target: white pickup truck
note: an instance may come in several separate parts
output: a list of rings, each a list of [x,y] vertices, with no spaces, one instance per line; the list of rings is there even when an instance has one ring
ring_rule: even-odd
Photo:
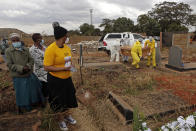
[[[143,47],[144,47],[145,39],[146,41],[145,37],[142,36],[142,35],[135,33],[128,32],[124,32],[122,33],[109,33],[102,37],[99,41],[99,45],[98,50],[104,50],[108,52],[110,51],[111,44],[116,43],[114,42],[122,41],[125,37],[127,33],[128,37],[128,38],[130,42],[130,46],[131,46],[140,38],[144,39],[143,40],[142,44],[141,42],[142,46]]]

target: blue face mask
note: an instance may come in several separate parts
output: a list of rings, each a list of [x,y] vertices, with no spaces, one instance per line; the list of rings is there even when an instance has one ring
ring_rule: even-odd
[[[13,42],[12,44],[14,48],[21,48],[22,46],[21,42]]]
[[[44,40],[42,39],[40,43],[40,45],[44,45]]]

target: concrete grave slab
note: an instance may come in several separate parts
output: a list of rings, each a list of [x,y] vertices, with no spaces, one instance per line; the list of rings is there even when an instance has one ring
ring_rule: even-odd
[[[142,94],[144,95],[134,97],[132,96],[125,98],[122,99],[126,101],[132,107],[138,106],[139,112],[140,112],[145,115],[145,117],[149,118],[158,115],[163,116],[168,114],[169,113],[175,113],[176,111],[189,109],[191,108],[195,108],[196,106],[194,105],[190,105],[186,102],[184,101],[179,97],[174,95],[168,91],[159,91],[161,92],[150,93]]]
[[[122,99],[117,95],[111,92],[109,92],[109,98],[110,100],[113,104],[118,110],[125,119],[125,123],[128,124],[132,122],[133,118],[133,109]]]
[[[172,46],[169,51],[169,55],[168,64],[164,65],[168,68],[169,68],[179,71],[185,71],[192,70],[196,70],[196,63],[183,63],[182,58],[182,49],[176,46]]]
[[[135,97],[131,96],[127,97],[121,97],[111,92],[109,92],[109,100],[110,100],[112,104],[112,108],[116,107],[115,108],[114,111],[119,117],[123,122],[124,124],[128,124],[132,122],[133,120],[133,112],[134,112],[133,108],[136,107],[138,108],[140,113],[145,114],[143,115],[147,118],[151,118],[158,115],[163,116],[174,113],[178,111],[183,111],[189,109],[195,109],[196,107],[196,105],[190,105],[188,104],[180,98],[174,95],[168,91],[161,91],[163,92],[150,93]]]

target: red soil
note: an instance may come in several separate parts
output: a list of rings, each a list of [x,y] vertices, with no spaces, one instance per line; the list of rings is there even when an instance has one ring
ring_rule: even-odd
[[[179,96],[180,97],[184,100],[190,104],[196,104],[196,76],[185,76],[181,75],[177,76],[168,75],[161,75],[163,76],[158,76],[154,79],[157,81],[159,89],[164,89],[171,90],[171,92],[175,95]]]

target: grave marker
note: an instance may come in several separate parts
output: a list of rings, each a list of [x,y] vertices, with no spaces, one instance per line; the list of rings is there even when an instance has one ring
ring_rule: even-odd
[[[175,67],[179,67],[177,68],[183,67],[182,56],[182,49],[176,46],[172,46],[169,51],[169,54],[168,65]]]

